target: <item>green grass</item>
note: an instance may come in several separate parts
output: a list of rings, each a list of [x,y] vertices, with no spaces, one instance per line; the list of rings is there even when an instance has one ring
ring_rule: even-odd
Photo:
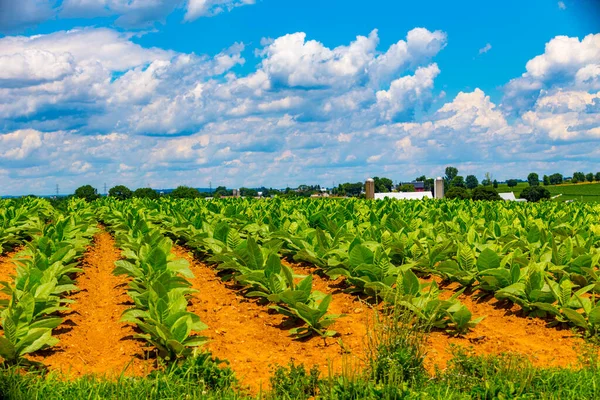
[[[153,399],[263,399],[307,400],[312,398],[337,400],[368,399],[582,399],[600,398],[600,364],[598,360],[598,348],[591,343],[583,350],[578,368],[536,368],[523,356],[505,354],[494,356],[477,356],[462,348],[455,348],[453,357],[444,371],[437,371],[433,377],[424,369],[423,362],[427,349],[425,327],[414,325],[405,313],[399,313],[376,319],[367,344],[368,366],[363,370],[344,369],[344,375],[322,376],[317,368],[306,369],[302,364],[276,368],[270,381],[273,391],[254,395],[241,388],[229,368],[206,353],[188,359],[180,365],[173,365],[142,378],[122,377],[114,381],[90,376],[70,381],[57,374],[38,372],[24,372],[14,367],[0,368],[0,399],[34,400],[51,399],[78,400],[83,399],[119,399],[130,400]]]
[[[584,202],[600,202],[600,183],[581,183],[579,184],[567,184],[552,186],[544,186],[548,189],[552,196],[562,195],[555,200],[560,201],[572,200]],[[523,189],[529,186],[527,182],[521,182],[515,187],[510,188],[505,184],[499,184],[497,190],[499,193],[514,192],[515,196],[518,198]]]

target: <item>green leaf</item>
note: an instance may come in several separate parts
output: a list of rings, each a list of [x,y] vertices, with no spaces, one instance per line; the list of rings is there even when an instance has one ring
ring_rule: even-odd
[[[500,267],[500,259],[496,252],[495,252],[489,248],[485,248],[480,254],[477,260],[477,266],[479,271],[483,271],[489,269],[494,269]]]

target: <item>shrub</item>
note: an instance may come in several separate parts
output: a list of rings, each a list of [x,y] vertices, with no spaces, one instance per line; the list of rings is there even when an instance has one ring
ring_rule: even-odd
[[[275,398],[296,399],[308,399],[316,396],[319,384],[319,380],[320,372],[318,366],[314,366],[307,372],[303,364],[295,365],[293,361],[289,365],[289,369],[280,366],[275,369],[274,373],[270,379],[272,394]]]
[[[464,188],[460,187],[452,187],[446,192],[445,197],[449,199],[469,199],[470,195],[468,191]]]
[[[501,200],[501,198],[498,193],[494,188],[481,186],[473,190],[471,198],[474,200]]]
[[[518,181],[515,179],[509,179],[508,181],[507,179],[507,183],[506,181],[508,187],[516,187],[518,185]],[[531,186],[531,183],[530,184]]]
[[[551,195],[549,191],[545,188],[540,186],[535,186],[531,187],[528,187],[523,190],[520,195],[520,198],[525,199],[531,202],[537,202],[543,199],[550,199]]]

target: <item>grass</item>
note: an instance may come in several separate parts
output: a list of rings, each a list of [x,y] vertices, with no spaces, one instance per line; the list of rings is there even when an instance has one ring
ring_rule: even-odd
[[[467,349],[455,348],[453,357],[444,371],[436,370],[432,377],[425,369],[423,363],[426,350],[426,327],[416,326],[408,315],[391,313],[377,318],[369,334],[367,367],[360,371],[345,368],[343,375],[322,377],[318,368],[306,369],[304,365],[292,365],[276,368],[270,380],[273,391],[251,396],[240,387],[229,368],[205,353],[142,378],[122,377],[114,381],[90,376],[70,381],[57,374],[37,372],[26,373],[14,367],[0,369],[0,399],[123,399],[127,400],[152,399],[290,399],[306,400],[313,398],[337,400],[364,399],[497,399],[519,398],[526,399],[576,399],[600,397],[600,364],[598,360],[598,348],[591,343],[581,357],[580,365],[576,368],[536,368],[522,356],[507,354],[492,356],[475,355]]]
[[[555,200],[560,201],[572,200],[584,202],[600,202],[600,183],[596,182],[591,183],[567,184],[545,186],[553,196],[562,195]],[[519,182],[517,186],[510,188],[505,184],[499,184],[497,189],[499,193],[514,192],[517,199],[523,189],[529,186],[527,182]]]

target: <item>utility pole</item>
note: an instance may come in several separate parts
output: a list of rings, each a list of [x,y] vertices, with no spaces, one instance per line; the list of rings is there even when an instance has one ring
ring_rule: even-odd
[[[209,181],[209,193],[212,197],[212,181]]]
[[[60,185],[56,184],[56,196],[58,199],[59,195],[59,186]]]
[[[107,186],[105,182],[104,185],[104,195],[107,196]]]

